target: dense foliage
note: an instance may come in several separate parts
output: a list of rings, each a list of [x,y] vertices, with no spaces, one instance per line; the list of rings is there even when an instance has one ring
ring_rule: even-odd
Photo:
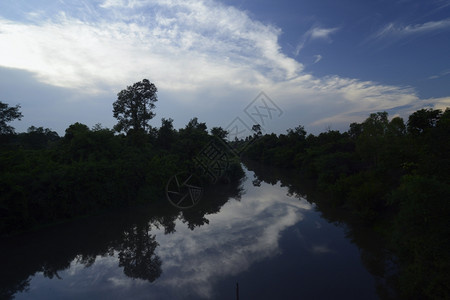
[[[92,128],[80,123],[71,124],[66,130],[64,137],[49,129],[30,127],[26,133],[14,134],[12,127],[6,134],[0,134],[0,219],[0,235],[6,235],[86,215],[91,215],[107,209],[138,203],[165,200],[164,192],[168,180],[174,175],[180,172],[196,172],[203,181],[205,187],[213,183],[207,180],[204,170],[199,169],[194,159],[210,143],[221,143],[218,139],[227,133],[219,127],[211,131],[216,135],[208,134],[206,123],[201,123],[194,117],[184,128],[177,130],[173,128],[172,119],[163,119],[160,129],[145,125],[149,113],[142,115],[140,109],[136,116],[138,121],[134,121],[131,113],[130,127],[127,134],[121,134],[97,124]],[[238,161],[230,160],[226,171],[219,175],[226,177],[228,182],[241,178],[244,173]],[[150,91],[143,96],[151,98],[155,91],[150,85]],[[17,107],[12,110],[16,119],[21,116]],[[9,114],[4,120],[11,121]],[[131,89],[142,87],[134,85]],[[4,110],[9,112],[7,104]],[[119,98],[125,93],[121,91]],[[217,133],[223,135],[218,138]]]
[[[319,189],[327,193],[330,204],[339,207],[343,207],[357,218],[361,226],[371,226],[382,230],[398,260],[399,268],[398,285],[401,297],[409,299],[442,299],[450,297],[449,283],[450,279],[449,229],[450,201],[450,110],[421,109],[410,115],[407,124],[398,116],[389,121],[387,112],[372,113],[363,123],[352,123],[349,130],[343,133],[330,130],[315,136],[307,135],[302,125],[281,135],[269,134],[260,137],[247,150],[246,157],[267,164],[292,168],[300,171],[307,177],[314,180]]]
[[[0,134],[10,134],[14,133],[14,129],[11,125],[6,124],[16,119],[20,120],[23,116],[19,110],[20,109],[20,105],[18,105],[14,107],[9,107],[9,105],[5,103],[1,102],[0,103]]]

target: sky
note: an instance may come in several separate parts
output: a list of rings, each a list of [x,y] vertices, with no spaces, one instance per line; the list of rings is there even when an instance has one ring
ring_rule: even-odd
[[[91,127],[99,123],[110,129],[117,123],[112,114],[112,104],[121,90],[145,78],[158,87],[158,101],[150,125],[160,127],[162,118],[173,118],[175,128],[182,128],[194,117],[211,127],[220,126],[230,131],[260,123],[265,132],[285,133],[287,129],[302,125],[310,133],[316,134],[330,129],[346,131],[352,122],[361,122],[372,113],[386,110],[391,117],[400,116],[406,120],[411,113],[422,108],[444,109],[450,106],[450,0],[300,0],[294,1],[235,0],[1,0],[0,5],[0,101],[13,106],[20,103],[23,119],[12,123],[17,132],[24,132],[31,126],[49,128],[63,135],[66,128],[77,121]]]

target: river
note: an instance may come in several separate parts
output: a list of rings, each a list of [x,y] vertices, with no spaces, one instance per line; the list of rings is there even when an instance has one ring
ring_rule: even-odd
[[[309,199],[308,192],[290,184],[296,178],[268,169],[245,167],[246,177],[241,183],[224,185],[206,192],[199,206],[181,212],[163,200],[156,204],[110,212],[97,216],[81,219],[14,237],[0,240],[1,265],[0,278],[0,296],[7,299],[235,299],[300,299],[377,299],[380,279],[375,251],[366,251],[377,240],[368,233],[357,233]]]

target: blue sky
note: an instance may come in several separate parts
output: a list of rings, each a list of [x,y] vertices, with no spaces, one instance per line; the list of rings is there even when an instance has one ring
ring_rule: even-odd
[[[399,115],[405,118],[412,112],[423,107],[441,108],[450,107],[450,0],[379,0],[375,1],[348,0],[260,1],[240,0],[207,1],[195,0],[94,0],[89,1],[47,0],[1,0],[0,5],[0,100],[11,105],[21,104],[24,119],[13,124],[18,132],[25,131],[31,125],[51,128],[61,134],[73,122],[82,122],[89,126],[99,123],[110,128],[116,123],[112,115],[112,105],[119,91],[144,78],[154,82],[159,89],[153,126],[159,126],[161,118],[173,118],[175,127],[183,127],[193,116],[209,125],[226,127],[237,118],[250,126],[252,122],[245,113],[246,107],[263,91],[283,113],[263,124],[266,130],[281,133],[298,125],[304,125],[308,132],[318,133],[327,129],[346,130],[351,122],[362,122],[371,112],[388,111],[391,117]]]

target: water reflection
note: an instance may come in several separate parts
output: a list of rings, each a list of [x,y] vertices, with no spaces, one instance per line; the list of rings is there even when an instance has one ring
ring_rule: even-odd
[[[179,228],[177,236],[166,236],[158,237],[161,245],[157,252],[162,257],[165,276],[157,283],[173,288],[181,289],[187,292],[206,298],[214,297],[214,284],[222,278],[244,272],[254,263],[276,255],[280,254],[279,241],[281,232],[302,220],[302,211],[311,209],[312,205],[304,201],[292,202],[288,197],[280,197],[277,187],[249,191],[250,187],[246,186],[250,195],[246,196],[245,201],[240,202],[236,201],[228,202],[222,209],[221,214],[211,215],[209,226],[200,227],[190,234],[187,228]]]
[[[124,267],[124,274],[131,278],[138,278],[152,282],[160,276],[162,272],[161,265],[161,259],[154,253],[159,244],[156,241],[156,236],[150,234],[150,228],[149,224],[142,226],[137,226],[124,232],[122,242],[119,248],[118,259],[119,257],[119,267]]]
[[[328,202],[326,197],[317,192],[312,182],[308,181],[297,171],[288,171],[284,169],[269,167],[249,161],[246,161],[246,167],[253,172],[254,181],[265,182],[273,184],[279,182],[281,186],[286,187],[289,195],[307,200],[315,205],[315,209],[320,213],[321,217],[331,223],[345,228],[345,237],[359,247],[361,261],[366,269],[373,275],[378,296],[383,299],[396,299],[396,294],[394,288],[393,276],[396,271],[393,254],[385,246],[386,242],[381,234],[377,233],[371,228],[367,228],[361,224],[344,209],[335,207],[333,204]],[[314,246],[311,250],[317,253],[325,253],[333,251],[327,247],[319,246]]]
[[[62,283],[54,280],[69,279],[72,283],[81,282],[81,277],[91,277],[90,284],[93,280],[87,268],[95,269],[96,274],[94,278],[114,267],[115,271],[105,275],[108,277],[104,285],[112,284],[116,286],[131,286],[127,278],[136,279],[140,281],[153,282],[163,274],[162,259],[155,253],[160,244],[157,240],[157,236],[171,236],[176,235],[176,222],[187,223],[177,226],[192,229],[210,223],[204,215],[218,213],[222,206],[230,199],[240,199],[243,190],[239,182],[215,188],[214,197],[198,206],[196,210],[180,212],[163,201],[152,205],[124,211],[111,212],[99,217],[94,217],[57,226],[34,233],[29,233],[0,240],[0,263],[3,267],[0,273],[0,299],[12,299],[16,293],[29,291],[31,280],[35,281],[44,278],[51,279],[57,285]],[[126,277],[117,274],[117,270],[122,270]],[[27,293],[16,295],[27,297]],[[37,288],[31,284],[32,290]],[[42,295],[44,299],[50,295]]]
[[[251,167],[254,172],[247,171],[248,181],[218,186],[206,193],[201,203],[193,209],[180,212],[164,201],[135,209],[111,213],[0,241],[0,264],[4,267],[0,274],[0,298],[37,299],[61,298],[70,299],[90,298],[175,299],[234,299],[236,279],[242,280],[241,291],[247,294],[247,299],[279,298],[282,293],[284,299],[308,298],[313,295],[321,295],[317,290],[324,280],[332,287],[328,295],[344,290],[340,286],[345,280],[339,281],[339,269],[353,262],[355,250],[334,226],[329,225],[321,218],[311,217],[317,206],[305,200],[305,190],[293,185],[275,170],[265,172]],[[260,286],[267,280],[275,287]],[[300,291],[296,288],[299,282],[304,285]],[[271,277],[271,271],[278,275]],[[360,295],[368,296],[366,291]],[[329,266],[336,265],[335,270]]]

